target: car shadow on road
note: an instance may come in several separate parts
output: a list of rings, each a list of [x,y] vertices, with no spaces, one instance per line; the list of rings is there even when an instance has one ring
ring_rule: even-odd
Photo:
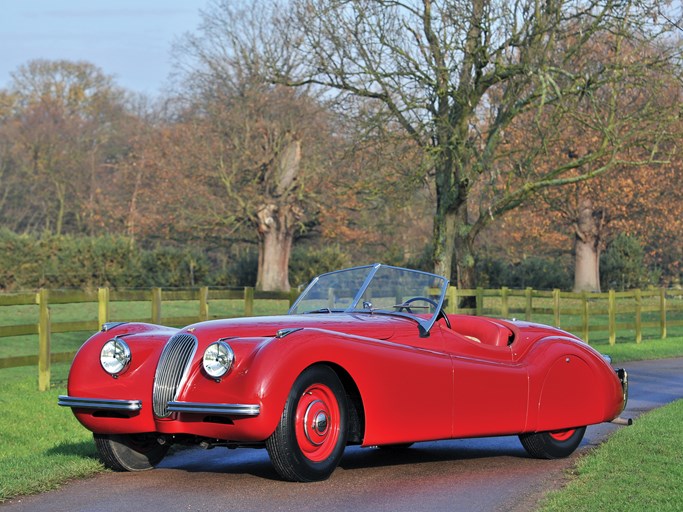
[[[97,459],[97,453],[93,441],[83,441],[77,443],[69,442],[65,442],[50,448],[44,452],[48,455],[56,455],[77,456],[85,458]]]
[[[395,449],[365,448],[352,448],[347,450],[340,464],[343,469],[369,468],[386,466],[407,465],[418,463],[451,462],[465,461],[476,459],[486,459],[511,457],[518,458],[530,458],[516,438],[503,437],[505,438],[494,438],[451,440],[418,443],[408,448]]]
[[[462,462],[479,459],[489,465],[496,464],[496,460],[502,462],[511,458],[530,459],[516,437],[452,440],[417,443],[408,448],[396,449],[382,449],[375,447],[362,448],[358,446],[347,447],[339,466],[345,470],[355,470],[439,462],[458,464]],[[207,450],[192,448],[167,457],[158,467],[192,473],[208,473],[246,475],[268,480],[281,480],[272,465],[265,449],[250,449],[244,448],[233,450],[217,449]]]

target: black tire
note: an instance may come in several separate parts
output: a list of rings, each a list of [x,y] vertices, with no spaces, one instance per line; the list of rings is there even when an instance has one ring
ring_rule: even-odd
[[[527,452],[534,458],[549,459],[563,458],[572,454],[580,444],[585,432],[586,426],[559,431],[535,433],[531,434],[523,434],[519,436],[521,443]]]
[[[100,458],[106,467],[116,471],[144,471],[154,468],[165,456],[170,446],[169,444],[159,444],[155,435],[148,434],[109,435],[101,434],[93,434],[95,442]]]
[[[346,394],[342,384],[333,370],[327,366],[320,365],[308,368],[297,378],[289,394],[279,423],[275,431],[266,441],[266,447],[274,467],[282,478],[289,481],[307,482],[325,480],[330,476],[337,466],[343,454],[348,435],[348,412]]]

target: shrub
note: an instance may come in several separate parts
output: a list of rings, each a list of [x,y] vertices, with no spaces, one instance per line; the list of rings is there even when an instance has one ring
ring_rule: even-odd
[[[48,236],[37,240],[37,245],[43,247],[47,256],[44,261],[44,272],[35,286],[77,288],[95,288],[99,286],[126,287],[134,286],[138,282],[141,271],[139,253],[131,247],[129,240],[121,237],[106,236],[94,237]]]
[[[618,234],[611,242],[601,256],[600,262],[601,284],[604,289],[626,290],[645,287],[657,283],[660,277],[659,273],[648,268],[645,262],[645,252],[638,238],[624,234]]]
[[[45,235],[41,237],[17,234],[7,230],[0,230],[0,289],[8,291],[43,287],[60,288],[95,288],[101,286],[122,287],[175,286],[184,287],[210,283],[210,264],[204,253],[193,249],[182,249],[163,247],[147,250],[132,247],[127,238],[114,236],[82,237]]]
[[[305,285],[314,277],[319,274],[343,268],[349,266],[349,255],[336,246],[317,248],[313,248],[305,247],[295,247],[290,258],[289,269],[289,277],[291,286],[296,287],[301,285]]]
[[[205,253],[195,250],[182,249],[171,247],[158,247],[152,250],[144,251],[141,260],[142,278],[139,283],[144,286],[187,287],[209,284],[211,280],[210,263]]]
[[[480,287],[497,288],[505,286],[512,288],[523,288],[530,287],[540,290],[548,290],[556,288],[563,289],[571,288],[571,279],[566,267],[559,260],[536,257],[529,257],[516,264],[511,263],[501,259],[485,258],[477,262],[476,270],[478,283]]]
[[[242,248],[235,253],[226,255],[222,252],[213,256],[213,271],[211,277],[211,284],[217,286],[227,286],[231,287],[244,286],[255,286],[257,276],[258,258],[257,252],[251,248]]]

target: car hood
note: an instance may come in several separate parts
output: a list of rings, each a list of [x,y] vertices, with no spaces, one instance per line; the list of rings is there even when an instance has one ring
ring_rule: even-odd
[[[407,324],[415,325],[408,319],[383,315],[342,313],[338,314],[322,313],[318,314],[289,315],[216,320],[198,323],[187,327],[183,330],[191,333],[200,339],[214,338],[212,339],[240,337],[274,337],[280,329],[304,329],[308,328],[332,331],[350,335],[361,336],[377,339],[390,339],[398,329],[405,328]]]

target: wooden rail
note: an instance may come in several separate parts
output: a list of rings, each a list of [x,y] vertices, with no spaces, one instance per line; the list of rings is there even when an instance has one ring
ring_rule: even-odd
[[[643,329],[648,328],[658,328],[660,337],[666,339],[668,327],[683,327],[683,291],[676,289],[633,290],[624,292],[590,293],[563,292],[557,289],[550,291],[538,291],[528,288],[524,290],[498,289],[474,289],[470,290],[450,288],[448,292],[447,312],[452,313],[499,316],[506,318],[517,316],[527,321],[543,316],[547,317],[544,322],[580,335],[585,341],[590,342],[590,332],[608,331],[608,338],[610,345],[615,345],[618,331],[634,331],[634,342],[642,343]],[[476,307],[467,309],[458,307],[460,300],[467,297],[475,297]],[[645,313],[656,313],[657,320],[642,321]],[[631,320],[624,321],[623,316],[628,316]],[[676,298],[673,304],[671,298]]]
[[[218,318],[225,318],[224,314],[213,316],[209,314],[209,300],[240,300],[244,302],[243,316],[254,316],[254,301],[273,300],[287,300],[291,306],[299,293],[255,291],[251,286],[240,289],[211,289],[204,287],[198,289],[186,290],[164,290],[157,288],[146,290],[111,290],[107,288],[100,288],[97,292],[52,290],[41,289],[37,294],[29,293],[0,295],[0,306],[37,305],[37,323],[31,324],[0,326],[0,338],[25,335],[38,335],[38,354],[22,356],[0,358],[0,369],[28,365],[38,365],[40,390],[48,390],[50,383],[50,365],[54,362],[63,362],[72,360],[75,355],[75,351],[55,353],[51,351],[51,334],[58,333],[88,331],[95,332],[105,323],[111,320],[111,302],[137,301],[150,303],[151,315],[145,318],[127,318],[126,321],[137,321],[174,326],[182,326],[192,323]],[[97,303],[98,320],[67,322],[52,322],[50,306],[58,304],[78,304],[81,303]],[[197,315],[188,316],[162,317],[162,303],[174,301],[198,301]]]
[[[298,293],[261,292],[249,287],[241,289],[213,289],[203,287],[198,289],[166,290],[155,288],[144,290],[113,290],[101,288],[95,292],[62,290],[41,290],[36,293],[0,294],[0,306],[36,305],[36,323],[0,326],[0,338],[27,335],[38,335],[38,354],[0,358],[0,369],[28,365],[38,365],[40,390],[48,389],[50,382],[50,363],[70,361],[76,352],[51,352],[51,338],[54,333],[97,331],[102,324],[111,320],[111,303],[116,302],[149,302],[151,316],[144,318],[116,318],[116,320],[138,321],[175,326],[182,326],[192,323],[227,316],[210,314],[210,302],[218,300],[239,300],[243,302],[243,316],[254,316],[254,301],[287,300],[291,306]],[[447,293],[446,310],[451,313],[498,316],[505,318],[515,317],[530,321],[539,321],[576,333],[588,342],[592,332],[607,331],[609,343],[615,344],[618,332],[633,331],[635,343],[641,343],[644,328],[657,328],[661,338],[667,338],[667,328],[683,326],[683,291],[672,289],[635,290],[626,292],[588,293],[574,293],[557,290],[549,291],[480,288],[469,290],[450,287]],[[81,304],[97,304],[97,320],[62,322],[52,322],[50,306],[58,304]],[[197,315],[169,317],[162,316],[162,304],[174,301],[197,301]],[[459,307],[460,300],[474,296],[476,307],[467,309]],[[643,321],[643,314],[654,314],[658,320]]]

